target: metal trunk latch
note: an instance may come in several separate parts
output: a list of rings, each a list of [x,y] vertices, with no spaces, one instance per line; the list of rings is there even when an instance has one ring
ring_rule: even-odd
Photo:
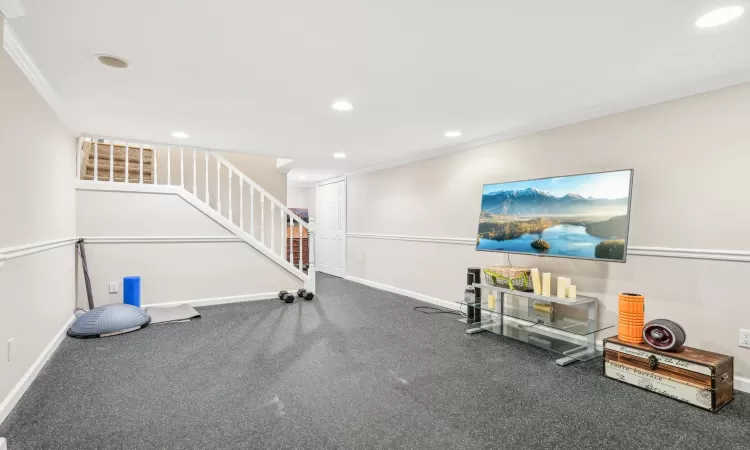
[[[658,360],[655,355],[651,355],[649,358],[649,362],[650,368],[651,370],[655,370],[658,366]]]

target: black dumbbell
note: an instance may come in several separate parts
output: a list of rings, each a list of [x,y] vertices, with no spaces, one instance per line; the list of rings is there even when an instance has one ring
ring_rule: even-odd
[[[289,294],[288,291],[284,290],[281,290],[278,294],[279,299],[280,299],[284,300],[287,295]]]
[[[310,292],[303,288],[302,288],[297,291],[298,298],[299,297],[308,301],[313,299],[315,295],[313,292]]]
[[[287,290],[283,290],[278,293],[279,298],[287,303],[291,303],[293,302],[295,298],[294,294],[290,293]]]

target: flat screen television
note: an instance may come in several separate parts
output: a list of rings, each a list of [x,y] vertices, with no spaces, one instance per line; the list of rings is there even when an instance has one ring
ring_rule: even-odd
[[[476,247],[477,251],[490,251],[622,262],[626,260],[633,170],[615,171],[546,178],[484,185],[483,189]]]

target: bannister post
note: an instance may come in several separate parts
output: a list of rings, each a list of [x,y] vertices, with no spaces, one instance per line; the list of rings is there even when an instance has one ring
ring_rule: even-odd
[[[315,231],[314,218],[310,217],[308,231],[308,251],[309,255],[308,270],[307,274],[308,278],[305,283],[305,287],[308,291],[315,292],[316,288],[315,254],[315,249],[314,245],[315,239]]]
[[[279,234],[280,242],[280,255],[285,259],[285,254],[284,250],[286,240],[285,231],[285,222],[286,214],[283,207],[279,207],[280,215],[280,236]]]

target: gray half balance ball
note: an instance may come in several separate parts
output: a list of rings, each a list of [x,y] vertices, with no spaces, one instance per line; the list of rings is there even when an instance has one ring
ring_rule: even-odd
[[[92,309],[76,319],[68,331],[68,335],[72,337],[82,338],[93,337],[100,337],[124,333],[137,330],[149,324],[151,320],[150,316],[140,308],[131,305],[123,304],[111,304]]]

